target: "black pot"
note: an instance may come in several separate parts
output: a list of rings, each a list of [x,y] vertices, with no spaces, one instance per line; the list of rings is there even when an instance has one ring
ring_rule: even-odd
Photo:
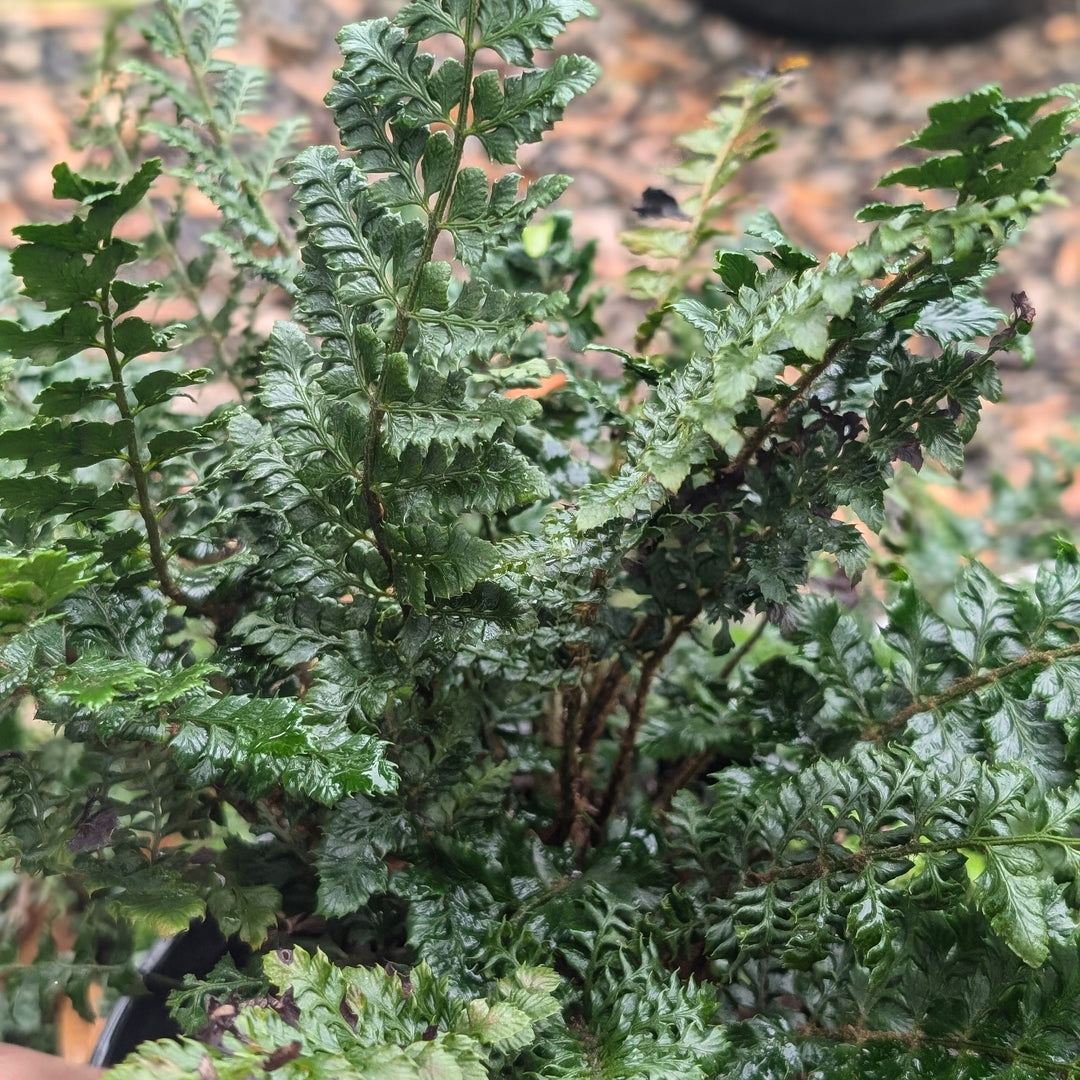
[[[975,38],[1014,18],[1039,12],[1043,5],[1039,0],[704,0],[705,6],[759,29],[821,41],[889,41],[916,38]]]
[[[166,1001],[169,992],[179,986],[187,973],[203,978],[229,952],[239,967],[245,964],[251,953],[245,946],[228,942],[213,920],[192,923],[187,931],[173,938],[160,940],[149,952],[139,970],[147,993],[120,999],[110,1014],[96,1046],[90,1064],[105,1067],[115,1066],[143,1042],[177,1036],[180,1031],[167,1012]]]

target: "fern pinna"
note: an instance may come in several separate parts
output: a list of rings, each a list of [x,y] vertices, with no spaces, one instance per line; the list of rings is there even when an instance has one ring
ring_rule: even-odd
[[[241,415],[229,432],[260,498],[256,510],[287,524],[289,537],[259,569],[334,606],[345,593],[351,598],[347,622],[370,647],[406,634],[424,652],[442,629],[456,639],[473,618],[511,620],[520,604],[500,582],[516,556],[504,543],[466,527],[466,514],[495,518],[548,495],[545,473],[516,445],[519,430],[540,410],[534,400],[497,393],[500,384],[513,385],[517,372],[493,365],[554,301],[534,293],[505,291],[484,278],[487,250],[519,233],[531,215],[557,197],[569,181],[557,175],[536,180],[519,193],[520,177],[510,173],[489,184],[482,168],[460,166],[467,139],[476,138],[496,162],[511,162],[518,142],[537,140],[597,74],[585,58],[563,56],[545,71],[531,69],[502,83],[491,69],[474,75],[476,55],[493,49],[505,62],[527,64],[564,21],[590,8],[576,4],[524,5],[512,17],[497,8],[455,12],[424,4],[410,6],[396,22],[381,20],[346,28],[339,37],[346,61],[328,98],[349,155],[321,146],[301,153],[291,172],[304,222],[304,270],[297,282],[297,313],[319,348],[294,325],[278,325],[266,352],[257,394],[270,420],[260,427]],[[433,67],[432,56],[417,52],[416,39],[447,32],[461,39],[464,56]],[[368,719],[380,716],[387,702],[366,658],[347,682],[372,684],[373,702],[359,708]],[[450,234],[466,278],[454,278],[451,265],[431,258],[442,233]],[[239,624],[256,642],[268,640],[265,612]],[[308,656],[333,661],[321,640],[313,637]],[[296,610],[282,616],[297,627]]]
[[[280,180],[271,162],[293,125],[259,158],[238,122],[261,78],[215,56],[236,28],[229,0],[164,0],[147,26],[148,42],[187,73],[177,86],[151,65],[128,67],[177,121],[155,119],[134,99],[142,136],[165,143],[171,175],[218,200],[222,224],[207,235],[240,285],[223,307],[248,351],[267,282],[286,285],[294,318],[276,323],[250,371],[219,318],[198,316],[188,329],[153,322],[154,271],[190,300],[201,273],[178,256],[179,202],[140,245],[113,235],[162,180],[156,159],[97,180],[57,167],[56,194],[79,205],[67,223],[23,226],[10,263],[28,298],[0,328],[10,370],[0,449],[1,679],[8,717],[33,711],[61,734],[36,740],[8,722],[13,752],[0,759],[4,856],[24,873],[50,877],[84,929],[71,955],[29,971],[0,967],[0,1030],[19,1032],[17,1001],[61,984],[85,1007],[93,979],[123,986],[139,923],[168,934],[207,914],[256,950],[243,971],[230,958],[175,991],[173,1008],[192,1038],[146,1046],[116,1076],[479,1077],[1061,1077],[1080,1070],[1076,863],[1080,816],[1076,782],[1080,561],[1068,540],[1029,585],[1008,584],[973,563],[940,611],[896,568],[882,625],[845,610],[809,580],[813,562],[853,597],[870,549],[851,519],[880,531],[893,470],[934,460],[958,472],[984,400],[999,397],[995,355],[1022,342],[1036,314],[1022,291],[1003,314],[981,295],[999,250],[1050,197],[1049,178],[1073,140],[1074,90],[1012,101],[991,86],[937,106],[909,147],[928,153],[884,182],[953,196],[868,206],[866,239],[823,260],[793,244],[772,215],[756,214],[737,238],[718,232],[726,180],[773,141],[759,126],[783,78],[773,71],[744,81],[685,143],[686,220],[635,230],[628,243],[651,260],[630,281],[647,306],[619,379],[604,378],[579,353],[598,333],[587,249],[573,246],[565,212],[541,216],[570,180],[511,173],[519,146],[539,139],[598,75],[589,59],[549,52],[570,19],[595,13],[585,0],[422,0],[340,32],[343,61],[328,99],[343,147],[306,148],[290,165],[302,265],[291,279],[292,241],[265,198]],[[177,398],[212,377],[232,380],[238,399],[203,417],[177,408]],[[527,392],[559,362],[566,383],[539,401]],[[94,138],[121,156],[97,114]],[[707,243],[723,243],[707,269],[696,260]]]

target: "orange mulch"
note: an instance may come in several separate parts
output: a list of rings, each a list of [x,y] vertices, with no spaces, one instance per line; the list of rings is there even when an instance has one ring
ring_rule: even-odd
[[[1080,68],[1080,11],[1074,3],[1049,16],[1029,18],[978,42],[949,45],[812,47],[749,33],[691,0],[598,0],[601,20],[576,23],[559,46],[595,57],[605,70],[599,87],[572,105],[559,129],[540,144],[523,148],[520,162],[527,175],[560,170],[576,178],[562,202],[576,210],[578,235],[598,240],[597,277],[615,286],[634,261],[619,243],[618,234],[635,222],[631,208],[646,185],[666,185],[661,169],[676,160],[673,137],[701,123],[720,89],[751,69],[774,63],[795,49],[808,54],[810,66],[793,74],[772,120],[781,137],[780,150],[749,167],[740,180],[745,211],[764,205],[777,214],[796,240],[817,251],[844,249],[863,233],[852,213],[874,195],[875,178],[897,161],[893,148],[922,123],[928,104],[994,80],[1012,94],[1037,91],[1073,77]],[[67,134],[80,110],[80,74],[97,47],[106,14],[94,4],[9,1],[0,7],[0,244],[17,223],[49,214],[50,169],[56,160],[71,159]],[[1039,312],[1034,339],[1040,359],[1035,371],[1006,373],[1009,402],[1030,404],[1063,393],[1071,412],[1080,412],[1080,366],[1070,362],[1080,340],[1080,211],[1062,207],[1040,218],[1019,247],[1006,253],[1004,271],[992,291],[1006,305],[1009,291],[1025,288]],[[331,141],[334,132],[321,101],[339,58],[333,35],[341,23],[394,11],[397,0],[245,0],[248,17],[234,56],[271,68],[275,82],[267,119],[300,110],[311,115],[313,139]],[[1038,410],[1018,412],[1007,405],[991,412],[989,445],[994,466],[1008,468],[1008,436],[1015,425],[1039,424]],[[607,322],[615,339],[628,337],[638,309],[617,299],[607,305]],[[1080,161],[1065,161],[1060,189],[1071,198],[1080,188]]]

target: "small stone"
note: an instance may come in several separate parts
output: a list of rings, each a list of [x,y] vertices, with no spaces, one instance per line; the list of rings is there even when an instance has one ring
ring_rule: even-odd
[[[707,17],[702,19],[698,31],[704,40],[709,55],[718,62],[729,63],[735,61],[745,61],[748,53],[747,36],[733,23],[727,19],[716,17]]]
[[[9,28],[0,30],[0,75],[26,77],[40,69],[42,59],[40,43],[37,37],[25,31]]]
[[[1062,13],[1047,19],[1043,27],[1043,32],[1046,39],[1051,45],[1065,45],[1080,39],[1080,17],[1074,14]]]

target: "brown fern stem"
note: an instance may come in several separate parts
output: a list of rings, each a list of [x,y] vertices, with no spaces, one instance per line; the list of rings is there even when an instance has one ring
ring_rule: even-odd
[[[776,405],[749,437],[735,458],[719,472],[723,475],[742,476],[754,456],[761,448],[769,436],[779,431],[786,421],[792,407],[805,398],[809,390],[840,355],[847,343],[844,339],[836,339],[828,347],[822,359],[805,371],[791,388],[791,392],[784,400]],[[924,251],[910,261],[891,281],[880,289],[870,301],[870,307],[878,311],[932,262],[930,252]]]
[[[579,743],[581,734],[583,693],[580,687],[572,687],[563,691],[563,704],[559,728],[561,743],[559,770],[559,811],[544,837],[545,842],[560,846],[569,837],[580,814],[582,777]]]
[[[364,469],[361,481],[363,498],[367,507],[372,540],[393,581],[394,572],[392,552],[385,532],[382,502],[372,482],[379,442],[386,413],[382,405],[385,382],[390,365],[385,364],[377,385],[370,395],[370,409],[364,451]],[[423,281],[423,271],[431,261],[436,243],[445,223],[445,215],[456,186],[456,181],[444,184],[428,217],[424,239],[414,272],[404,298],[397,302],[395,322],[387,347],[388,354],[400,351],[404,344],[414,315]],[[469,131],[472,78],[476,49],[474,38],[480,0],[470,0],[466,13],[463,35],[464,46],[462,90],[453,131],[453,145],[447,175],[457,178]],[[408,605],[402,605],[403,613],[408,614]]]
[[[716,749],[709,748],[690,755],[683,760],[662,785],[656,799],[656,806],[661,809],[667,809],[676,793],[695,781],[710,765],[717,756]],[[767,624],[767,619],[761,619],[752,632],[732,654],[724,665],[717,677],[718,682],[724,683],[731,675],[761,637]]]
[[[100,303],[103,336],[102,347],[108,362],[112,379],[112,396],[121,418],[127,422],[129,432],[126,450],[126,462],[131,473],[136,492],[139,514],[145,527],[151,562],[160,589],[167,598],[184,607],[193,607],[193,602],[176,583],[172,577],[164,551],[156,509],[150,494],[148,478],[141,459],[141,450],[136,436],[134,418],[128,400],[123,375],[123,367],[116,347],[109,295],[106,288]]]
[[[958,680],[945,690],[933,696],[912,702],[881,724],[863,735],[864,740],[876,740],[888,737],[903,727],[909,719],[921,713],[931,712],[998,682],[1021,670],[1033,666],[1046,667],[1062,659],[1080,655],[1080,642],[1059,649],[1041,650],[1030,650],[1014,660],[990,671],[970,675]]]
[[[700,608],[675,620],[666,636],[644,662],[630,709],[627,726],[624,730],[608,784],[605,790],[596,819],[596,828],[602,828],[621,798],[629,775],[637,737],[645,717],[645,706],[652,682],[663,662],[680,637],[694,623]]]
[[[604,723],[614,707],[620,690],[624,684],[628,673],[619,661],[614,660],[590,697],[583,717],[579,735],[581,751],[587,755],[592,753],[604,728]]]

